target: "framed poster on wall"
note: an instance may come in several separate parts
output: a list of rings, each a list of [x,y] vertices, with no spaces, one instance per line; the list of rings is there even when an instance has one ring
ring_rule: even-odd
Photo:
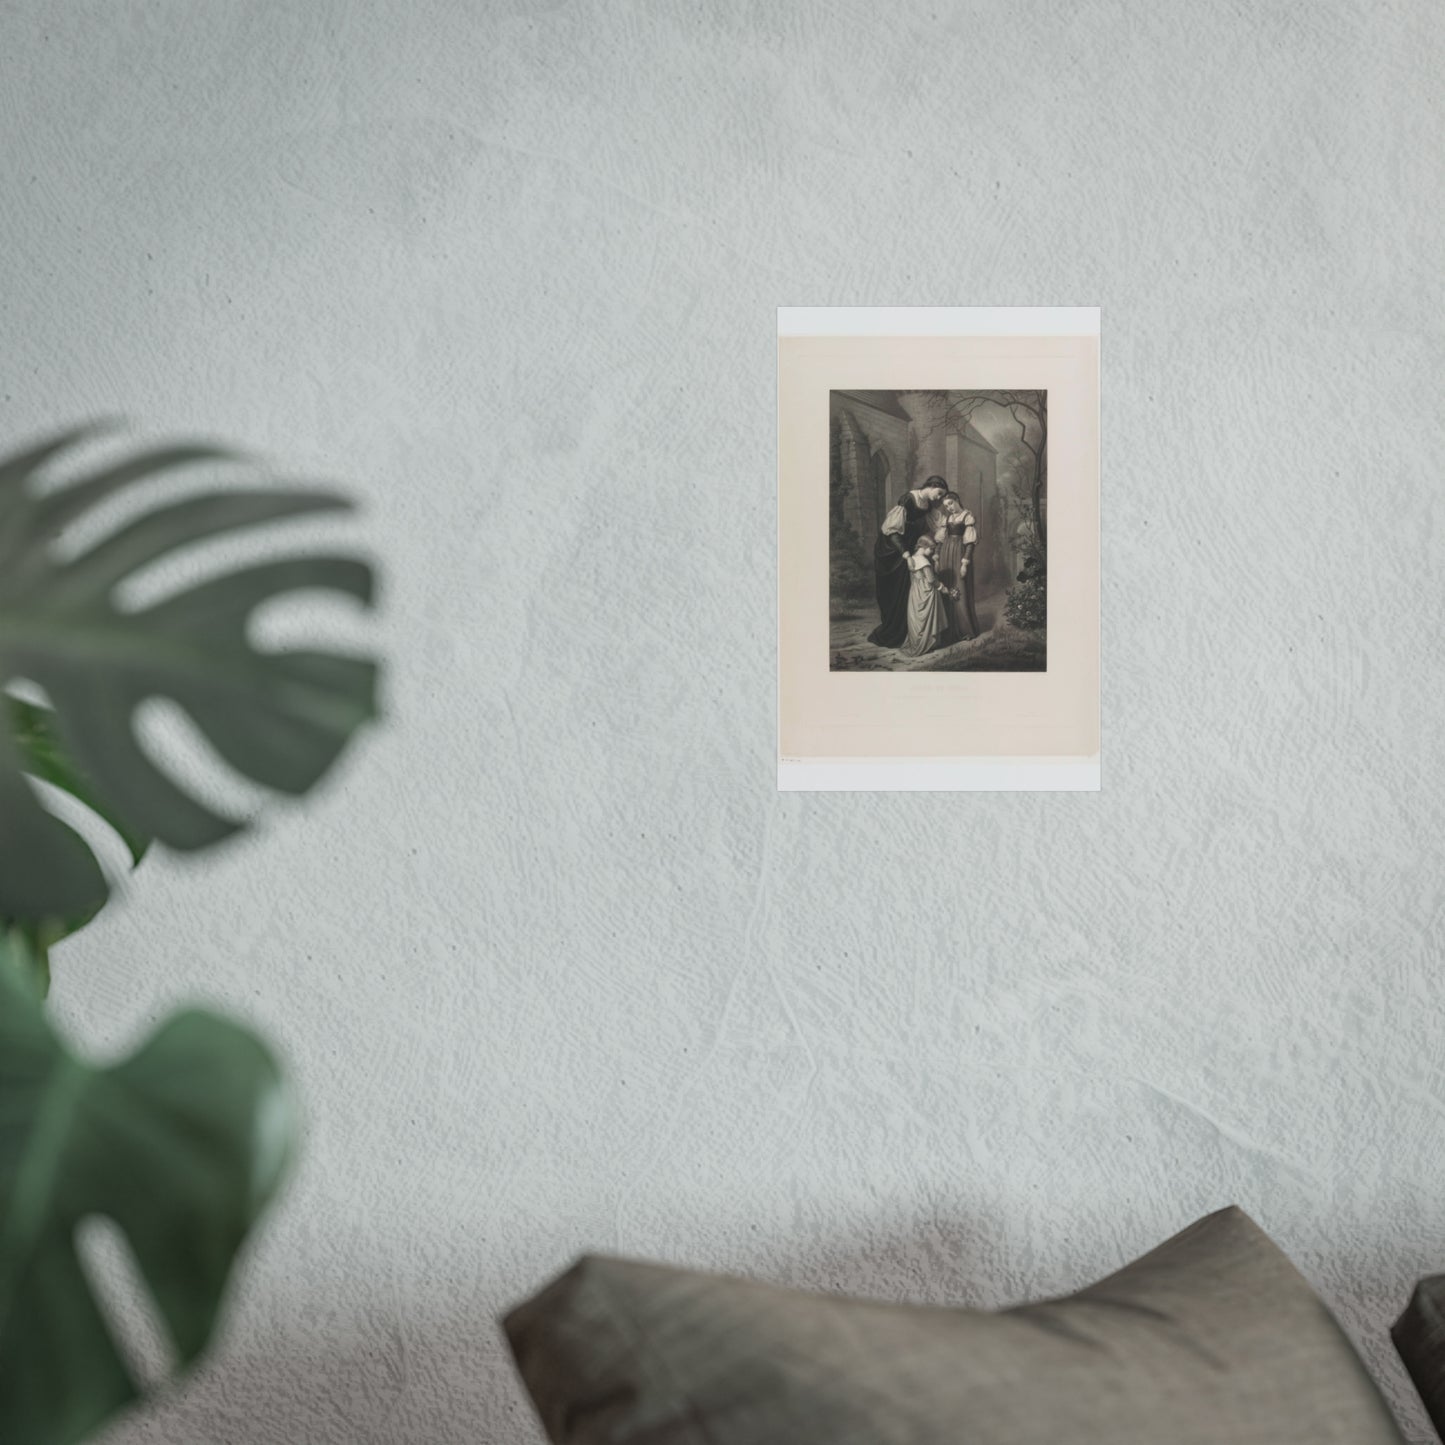
[[[787,307],[778,311],[779,670],[778,681],[778,780],[783,790],[1098,790],[1100,782],[1099,312],[1097,308]]]

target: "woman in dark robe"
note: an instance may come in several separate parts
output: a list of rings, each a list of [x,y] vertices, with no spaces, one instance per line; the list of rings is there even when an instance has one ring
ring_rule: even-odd
[[[876,589],[881,624],[869,634],[869,641],[881,647],[901,647],[907,638],[910,577],[907,559],[919,537],[929,530],[929,512],[941,502],[948,488],[942,477],[933,476],[922,487],[905,493],[885,517],[875,547]]]

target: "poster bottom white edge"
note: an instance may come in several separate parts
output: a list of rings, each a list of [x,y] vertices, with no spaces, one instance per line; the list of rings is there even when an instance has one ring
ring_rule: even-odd
[[[1101,791],[1100,758],[1059,758],[949,757],[945,758],[779,760],[778,767],[778,791]]]

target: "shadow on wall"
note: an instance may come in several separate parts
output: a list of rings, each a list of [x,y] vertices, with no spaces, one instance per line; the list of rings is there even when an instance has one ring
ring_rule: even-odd
[[[251,1445],[389,1445],[416,1440],[480,1439],[495,1445],[541,1445],[543,1437],[515,1372],[496,1318],[571,1263],[577,1250],[562,1243],[523,1285],[472,1272],[460,1256],[443,1269],[432,1263],[413,1281],[410,1307],[396,1284],[373,1280],[358,1300],[355,1276],[308,1283],[307,1298],[346,1301],[301,1317],[247,1322],[247,1338],[233,1340],[178,1393],[104,1437],[107,1445],[245,1440]],[[1180,1208],[1163,1224],[1119,1200],[1093,1207],[1074,1232],[1063,1226],[1027,1233],[1010,1225],[1005,1214],[885,1214],[870,1225],[826,1239],[788,1232],[740,1239],[736,1223],[715,1252],[660,1250],[655,1257],[682,1266],[744,1275],[788,1287],[884,1300],[992,1310],[1074,1291],[1135,1258],[1197,1217],[1227,1202],[1223,1198]],[[1323,1237],[1295,1255],[1306,1276],[1328,1296],[1412,1442],[1435,1438],[1388,1340],[1388,1326],[1403,1308],[1415,1278],[1439,1264],[1402,1258],[1382,1244],[1366,1252],[1337,1250]],[[667,1235],[680,1239],[697,1221],[681,1218]],[[1078,1260],[1081,1240],[1090,1242],[1090,1263]]]

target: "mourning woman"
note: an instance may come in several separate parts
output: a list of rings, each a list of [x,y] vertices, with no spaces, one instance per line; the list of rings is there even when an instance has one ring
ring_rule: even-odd
[[[957,493],[949,491],[930,517],[930,525],[935,526],[934,539],[937,546],[936,566],[937,576],[944,589],[950,636],[955,639],[972,639],[979,632],[974,599],[974,581],[971,564],[977,541],[975,518],[964,507]]]
[[[884,518],[875,548],[876,590],[881,622],[869,636],[869,641],[881,647],[900,648],[907,638],[910,577],[908,558],[919,538],[930,531],[929,514],[942,500],[948,490],[944,478],[934,476],[928,478],[923,487],[906,492]]]

